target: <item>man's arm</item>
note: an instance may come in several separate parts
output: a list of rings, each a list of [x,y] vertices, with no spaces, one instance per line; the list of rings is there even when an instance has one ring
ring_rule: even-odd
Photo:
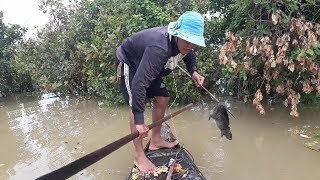
[[[197,72],[196,56],[193,50],[191,52],[186,55],[183,59],[184,63],[186,64],[187,70],[190,74],[193,80],[197,87],[202,86],[204,81],[204,77]]]

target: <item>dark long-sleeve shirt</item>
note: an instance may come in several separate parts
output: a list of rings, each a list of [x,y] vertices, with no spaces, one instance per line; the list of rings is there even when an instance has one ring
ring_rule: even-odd
[[[168,59],[177,55],[180,53],[173,37],[169,39],[169,35],[167,31],[167,27],[158,27],[141,31],[124,40],[124,41],[117,51],[117,59],[127,64],[129,67],[135,74],[131,83],[132,103],[132,110],[134,117],[135,124],[144,124],[144,115],[146,94],[146,90],[154,79],[166,76],[171,73],[173,69],[171,66],[167,66]],[[186,65],[188,71],[191,75],[197,70],[194,51],[192,51],[186,55],[182,59]]]

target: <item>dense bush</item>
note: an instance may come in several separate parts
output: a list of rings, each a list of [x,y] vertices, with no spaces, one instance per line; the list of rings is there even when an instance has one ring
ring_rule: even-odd
[[[3,19],[3,14],[0,10],[0,97],[6,96],[12,93],[19,92],[28,91],[32,91],[32,81],[29,74],[27,70],[26,70],[19,64],[14,62],[13,59],[17,52],[16,48],[19,42],[21,42],[22,37],[25,31],[25,29],[19,26],[14,24],[12,25],[8,25],[4,24]]]
[[[195,10],[206,15],[205,28],[206,48],[197,48],[198,70],[206,77],[205,86],[211,91],[219,95],[228,95],[235,96],[246,101],[251,100],[260,112],[264,115],[263,100],[274,102],[282,99],[287,105],[291,105],[293,116],[298,116],[297,105],[301,100],[306,103],[319,101],[319,47],[318,43],[319,29],[319,4],[315,1],[284,0],[280,1],[256,0],[223,1],[211,0],[112,0],[75,0],[68,4],[61,0],[43,0],[40,8],[44,13],[48,13],[51,18],[47,25],[39,31],[37,35],[15,48],[16,54],[12,56],[9,64],[1,63],[7,66],[14,67],[14,71],[27,73],[37,85],[48,91],[57,91],[67,93],[97,95],[105,97],[108,103],[123,103],[116,80],[114,60],[116,47],[127,37],[138,31],[155,26],[164,26],[175,20],[186,10]],[[191,80],[178,69],[174,74],[166,78],[166,82],[176,103],[199,101],[205,94],[192,86]],[[7,72],[4,74],[16,74],[13,72]]]
[[[276,1],[271,1],[261,0],[259,1],[239,1],[229,5],[230,9],[226,17],[233,22],[228,25],[228,32],[226,32],[226,38],[227,42],[221,47],[220,56],[220,63],[226,66],[225,71],[230,76],[235,78],[238,82],[233,83],[237,88],[233,90],[246,101],[250,98],[253,99],[253,103],[261,114],[266,113],[261,102],[265,98],[270,102],[279,99],[283,99],[285,106],[291,106],[291,115],[296,117],[300,115],[297,110],[297,106],[301,99],[305,102],[312,102],[310,97],[319,102],[320,86],[320,69],[319,65],[320,49],[318,38],[320,35],[319,14],[310,12],[318,12],[320,6],[314,1],[294,1],[290,0]]]

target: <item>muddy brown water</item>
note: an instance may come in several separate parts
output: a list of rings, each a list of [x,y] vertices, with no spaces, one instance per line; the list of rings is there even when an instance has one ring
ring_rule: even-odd
[[[207,105],[195,106],[190,110],[179,115],[168,123],[179,140],[190,152],[200,170],[208,180],[266,180],[275,179],[283,180],[320,179],[320,153],[306,148],[303,144],[309,142],[320,142],[318,138],[306,138],[320,133],[320,107],[300,107],[301,117],[296,119],[291,118],[287,109],[282,106],[267,107],[267,116],[259,116],[250,104],[233,103],[232,111],[240,120],[230,119],[231,128],[233,135],[233,141],[219,138],[219,132],[213,123],[208,121],[209,111],[213,105]],[[99,100],[85,100],[77,98],[63,97],[56,97],[51,94],[45,94],[40,97],[27,97],[11,98],[0,102],[0,179],[33,179],[58,168],[126,135],[129,134],[128,119],[129,107],[111,107],[99,106]],[[75,175],[70,179],[124,179],[128,174],[133,163],[133,145],[129,143],[98,162]],[[150,108],[146,109],[146,121],[150,124]],[[172,112],[178,108],[170,108],[167,113]]]

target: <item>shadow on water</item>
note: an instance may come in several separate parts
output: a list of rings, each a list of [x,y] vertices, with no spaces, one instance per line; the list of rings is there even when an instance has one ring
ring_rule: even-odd
[[[320,174],[318,170],[320,162],[320,153],[304,147],[304,143],[320,141],[320,138],[310,138],[320,133],[320,107],[303,107],[299,109],[301,114],[300,118],[294,119],[289,116],[289,110],[281,106],[266,107],[267,115],[259,116],[251,104],[232,103],[232,111],[240,120],[230,118],[231,129],[233,134],[233,140],[221,139],[219,131],[212,122],[208,120],[209,112],[213,105],[195,106],[189,111],[185,112],[169,121],[172,130],[179,140],[192,154],[196,163],[207,179],[227,180],[234,179],[259,180],[280,179],[301,180],[299,179],[320,179]],[[109,107],[99,106],[98,100],[88,100],[66,97],[59,97],[52,94],[46,94],[40,97],[32,97],[9,99],[0,104],[0,155],[0,179],[33,179],[58,168],[124,136],[129,134],[128,119],[129,107]],[[128,174],[133,162],[133,147],[130,143],[74,176],[70,179],[124,179]],[[151,110],[147,107],[146,114],[147,124],[151,123]],[[173,112],[176,108],[170,108],[167,113]]]

